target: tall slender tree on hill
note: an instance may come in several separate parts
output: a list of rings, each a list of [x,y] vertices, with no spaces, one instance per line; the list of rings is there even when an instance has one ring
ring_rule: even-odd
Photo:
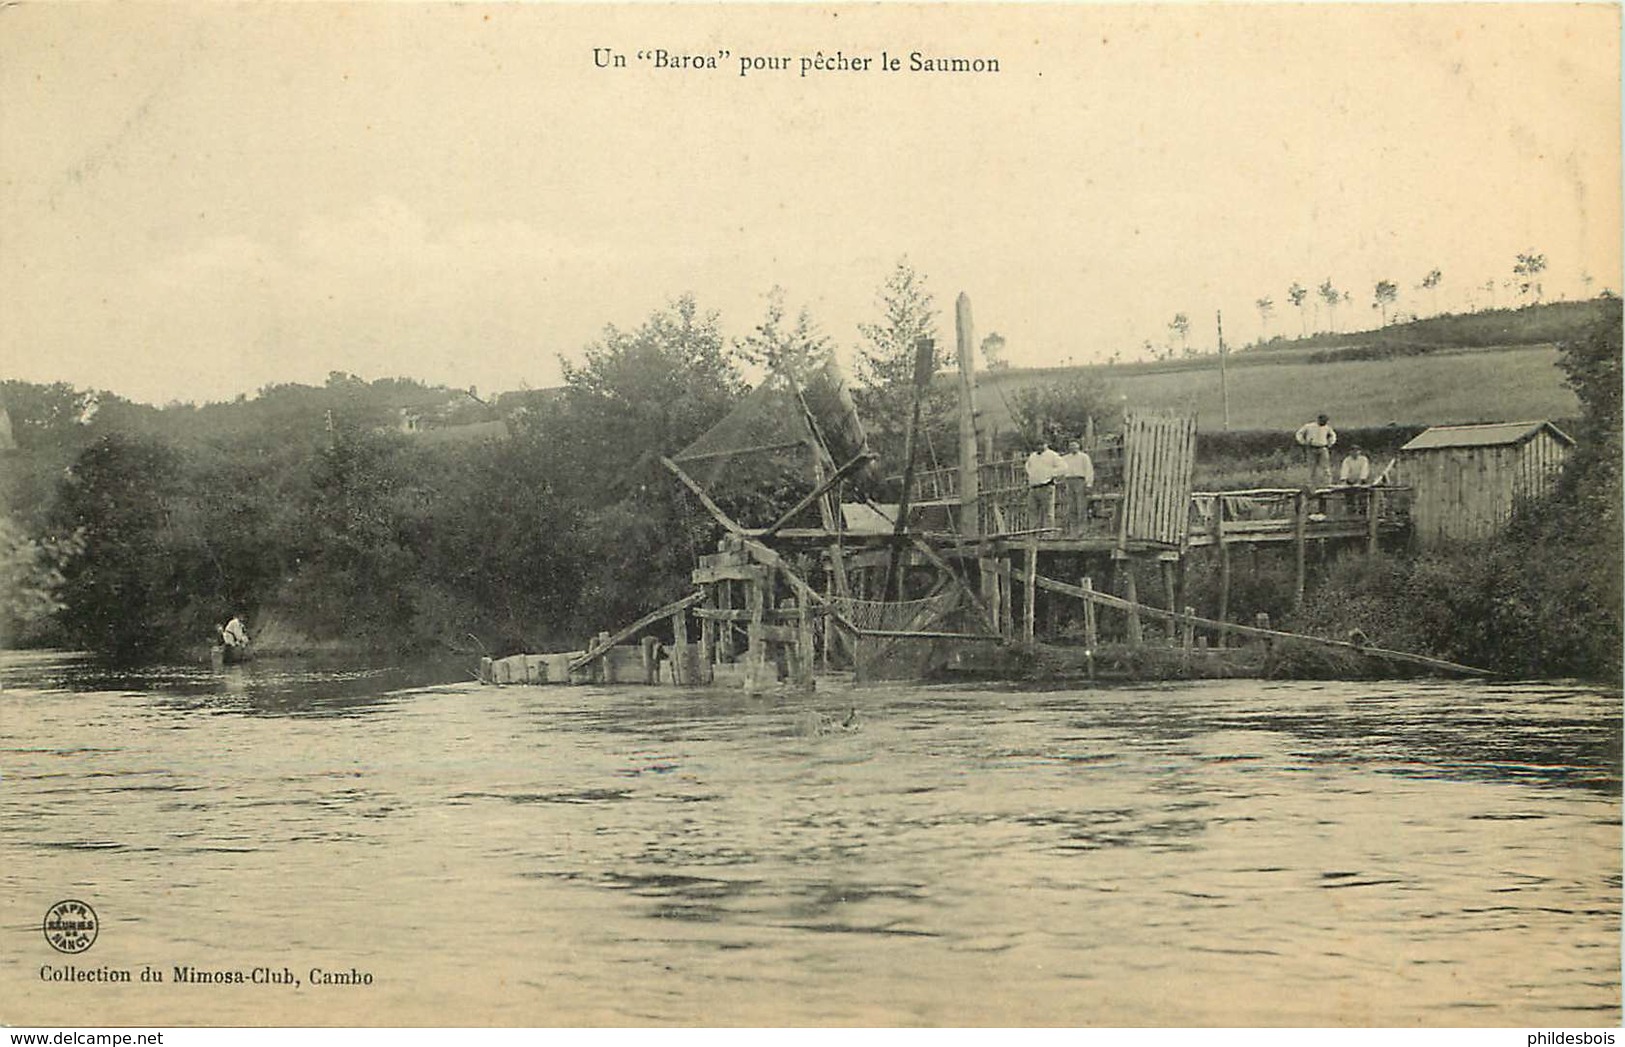
[[[1302,337],[1307,337],[1307,319],[1304,310],[1304,306],[1308,296],[1308,290],[1295,281],[1288,290],[1287,295],[1289,301],[1298,311],[1300,315],[1300,333]]]
[[[1318,293],[1328,306],[1330,327],[1332,332],[1336,334],[1336,309],[1343,299],[1343,294],[1335,288],[1329,277],[1318,287]]]
[[[1545,255],[1532,252],[1518,254],[1513,270],[1519,295],[1527,299],[1532,295],[1534,303],[1539,304],[1542,297],[1542,288],[1539,275],[1546,269],[1547,264]]]
[[[1382,326],[1388,326],[1388,307],[1397,300],[1398,286],[1392,281],[1384,279],[1377,282],[1374,288],[1373,297],[1373,305],[1380,310]]]
[[[1178,311],[1168,326],[1171,333],[1179,338],[1183,355],[1190,356],[1189,338],[1190,322],[1186,313]]]
[[[1442,280],[1442,271],[1438,268],[1434,268],[1425,275],[1420,284],[1421,289],[1429,290],[1433,314],[1438,315],[1437,290]]]
[[[1274,310],[1274,303],[1268,295],[1257,299],[1254,304],[1259,313],[1261,322],[1260,342],[1267,340],[1269,332],[1269,323]]]

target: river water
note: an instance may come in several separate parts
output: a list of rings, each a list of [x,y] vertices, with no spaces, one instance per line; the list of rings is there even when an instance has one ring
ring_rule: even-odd
[[[888,686],[762,700],[727,691],[484,686],[396,670],[332,670],[288,663],[112,676],[70,656],[0,653],[0,1024],[988,1025],[1613,1025],[1621,1021],[1620,695],[1574,684],[1212,682],[1077,690]],[[96,944],[76,957],[54,953],[40,932],[45,910],[66,897],[89,902],[100,922]],[[300,984],[176,984],[173,968],[287,974]],[[131,985],[42,980],[67,968],[131,970]],[[371,985],[311,985],[312,970],[363,975]],[[163,983],[140,983],[144,964],[163,973]]]

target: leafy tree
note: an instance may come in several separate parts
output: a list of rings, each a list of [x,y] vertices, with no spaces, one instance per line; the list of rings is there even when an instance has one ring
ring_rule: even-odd
[[[1034,444],[1040,439],[1049,439],[1055,447],[1068,438],[1082,438],[1089,426],[1089,419],[1093,418],[1098,426],[1115,419],[1121,408],[1111,384],[1089,372],[1073,372],[1054,381],[1031,384],[1018,389],[1010,399],[1009,406],[1013,419],[1027,444]]]
[[[0,516],[0,648],[34,639],[50,617],[63,609],[61,590],[65,580],[62,566],[83,550],[83,543],[77,532],[55,539],[37,539],[28,535],[22,526],[10,517]]]
[[[1318,288],[1318,293],[1322,300],[1326,302],[1329,312],[1331,330],[1334,334],[1337,330],[1336,323],[1336,308],[1343,299],[1343,293],[1336,289],[1328,277]]]
[[[189,601],[188,572],[198,561],[198,550],[187,542],[173,520],[181,485],[180,462],[171,448],[145,438],[108,434],[96,440],[80,454],[60,485],[53,513],[54,533],[60,540],[77,535],[82,551],[62,565],[60,624],[68,641],[125,662],[150,659],[187,641],[205,638],[204,612]]]
[[[555,436],[569,446],[578,471],[575,478],[583,490],[597,489],[600,500],[612,497],[611,485],[603,481],[624,475],[633,464],[650,455],[677,451],[721,418],[742,391],[740,374],[724,343],[715,312],[701,313],[692,294],[686,294],[654,313],[634,332],[608,326],[602,339],[585,350],[585,363],[578,365],[560,357],[565,381],[563,408]]]
[[[1260,316],[1261,325],[1260,342],[1268,339],[1269,323],[1274,311],[1274,302],[1268,295],[1257,299],[1255,304]]]
[[[770,369],[782,369],[799,380],[826,363],[832,354],[832,344],[826,335],[822,333],[805,307],[798,313],[793,324],[786,325],[785,289],[776,285],[768,292],[766,314],[750,335],[736,342],[735,351],[743,362]]]
[[[1295,281],[1288,290],[1287,296],[1291,304],[1299,311],[1300,319],[1301,336],[1307,337],[1307,321],[1304,311],[1304,306],[1308,296],[1308,290]]]
[[[882,457],[896,463],[901,458],[912,409],[914,368],[917,342],[926,337],[935,342],[935,362],[938,369],[947,365],[950,358],[937,329],[938,312],[924,278],[904,259],[900,260],[876,293],[882,321],[858,325],[865,342],[858,348],[856,368],[860,386],[854,398],[870,433],[872,445]],[[943,428],[955,405],[955,393],[943,383],[932,388],[922,409],[922,425],[927,431]]]
[[[866,343],[858,348],[857,377],[868,389],[890,392],[909,389],[912,383],[916,345],[922,337],[936,340],[937,366],[944,367],[949,361],[946,348],[937,337],[938,312],[924,275],[915,271],[907,259],[902,258],[876,293],[882,314],[882,322],[860,324],[859,329]]]
[[[1421,288],[1429,291],[1434,315],[1438,315],[1437,290],[1442,280],[1442,271],[1438,268],[1434,268],[1425,275],[1420,284]]]
[[[991,332],[981,341],[981,350],[986,369],[990,371],[997,371],[1009,369],[1010,363],[1004,356],[1006,349],[1006,338],[997,332]]]
[[[1538,254],[1532,252],[1518,254],[1513,270],[1519,295],[1527,297],[1532,294],[1534,302],[1538,304],[1541,300],[1542,290],[1540,275],[1546,268],[1547,262],[1544,254]]]
[[[1190,327],[1189,317],[1183,312],[1177,312],[1168,326],[1171,333],[1178,337],[1180,341],[1183,355],[1191,355],[1188,338]]]
[[[1384,279],[1377,282],[1374,288],[1373,297],[1373,306],[1380,309],[1382,325],[1387,327],[1388,319],[1388,307],[1396,301],[1398,292],[1397,284],[1389,280]]]

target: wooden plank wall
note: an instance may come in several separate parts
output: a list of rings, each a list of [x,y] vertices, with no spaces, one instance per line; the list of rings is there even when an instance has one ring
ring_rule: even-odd
[[[1196,444],[1196,421],[1194,416],[1128,414],[1124,423],[1124,488],[1119,536],[1123,544],[1144,542],[1172,546],[1182,546],[1187,534]]]
[[[1481,447],[1444,448],[1414,453],[1406,471],[1414,490],[1412,518],[1417,540],[1424,545],[1491,537],[1504,527],[1518,502],[1547,495],[1567,455],[1569,449],[1544,429],[1522,444]]]

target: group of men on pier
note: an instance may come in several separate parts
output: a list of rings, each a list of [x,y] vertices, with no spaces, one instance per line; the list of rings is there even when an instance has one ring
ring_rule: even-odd
[[[1331,449],[1337,444],[1337,432],[1330,426],[1328,414],[1321,413],[1314,422],[1306,423],[1297,430],[1294,441],[1304,450],[1309,463],[1309,487],[1329,486],[1332,482]],[[1355,445],[1341,463],[1337,482],[1344,485],[1362,485],[1371,483],[1371,463],[1362,447]]]
[[[1048,437],[1041,437],[1038,448],[1030,453],[1025,462],[1032,526],[1038,530],[1056,527],[1057,495],[1064,498],[1072,520],[1081,521],[1089,516],[1089,497],[1096,481],[1092,460],[1078,439],[1069,439],[1065,455],[1054,450]],[[1295,433],[1295,442],[1303,449],[1309,463],[1309,487],[1330,486],[1333,481],[1331,453],[1339,438],[1326,413],[1320,413],[1315,421],[1304,424]],[[1371,484],[1371,461],[1363,448],[1356,444],[1342,461],[1337,478],[1338,484],[1350,486]]]
[[[1039,448],[1030,454],[1025,463],[1033,525],[1038,528],[1055,527],[1057,489],[1067,497],[1071,520],[1084,520],[1088,514],[1088,497],[1094,485],[1095,475],[1092,461],[1078,439],[1069,440],[1067,453],[1063,456],[1052,448],[1047,438],[1041,438]]]

